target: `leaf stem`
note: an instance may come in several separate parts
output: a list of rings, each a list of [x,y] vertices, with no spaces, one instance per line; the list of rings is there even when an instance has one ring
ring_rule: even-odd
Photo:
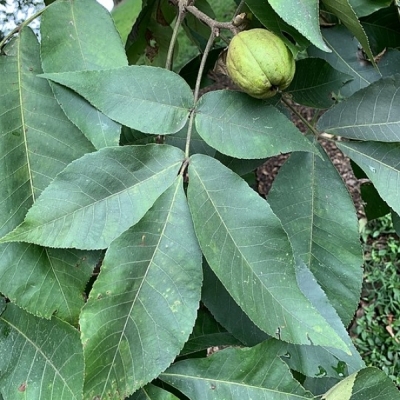
[[[319,132],[299,113],[285,97],[283,94],[281,99],[284,104],[294,113],[295,113],[298,118],[302,121],[313,134],[317,137],[319,136]]]
[[[13,35],[17,33],[24,27],[30,23],[35,19],[41,15],[41,14],[49,7],[47,6],[45,7],[34,14],[19,25],[17,26],[7,35],[0,42],[0,51],[5,44]]]
[[[238,33],[238,30],[236,26],[231,22],[222,22],[216,21],[211,18],[196,7],[192,5],[188,5],[187,7],[186,5],[186,10],[195,16],[195,17],[203,22],[210,27],[212,31],[216,29],[228,29],[234,34]]]
[[[214,40],[218,33],[218,28],[212,28],[209,38],[202,57],[197,76],[194,92],[194,107],[191,111],[189,116],[189,120],[188,129],[185,148],[185,158],[187,159],[190,154],[190,146],[191,136],[193,128],[195,109],[195,107],[198,101],[201,81],[205,66],[206,61],[209,53],[212,47]]]
[[[184,3],[183,5],[181,1],[178,4],[178,8],[179,10],[177,18],[169,46],[165,68],[169,70],[172,70],[172,63],[175,46],[179,30],[180,27],[185,17],[186,13]]]

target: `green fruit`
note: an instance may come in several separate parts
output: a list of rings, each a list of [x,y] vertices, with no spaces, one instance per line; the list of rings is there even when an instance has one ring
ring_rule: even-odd
[[[278,90],[283,90],[289,86],[294,76],[295,70],[295,62],[292,54],[281,39],[269,31],[264,29],[253,29],[251,30],[243,31],[234,36],[229,45],[226,62],[227,71],[234,83],[246,93],[256,98],[263,99],[274,96]]]

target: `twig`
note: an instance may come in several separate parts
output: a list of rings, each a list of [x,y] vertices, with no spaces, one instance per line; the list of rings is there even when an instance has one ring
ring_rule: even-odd
[[[236,26],[234,26],[232,22],[222,22],[216,21],[211,18],[196,7],[191,5],[187,6],[186,5],[186,10],[192,14],[197,18],[202,21],[212,29],[210,30],[217,29],[229,29],[233,34],[237,34],[238,30]]]
[[[186,13],[184,4],[180,1],[178,5],[179,10],[177,18],[169,46],[166,63],[166,69],[171,70],[172,68],[172,63],[175,45],[180,27],[185,17]]]
[[[245,0],[241,0],[241,1],[238,6],[236,10],[234,16],[235,14],[235,16],[240,14],[241,10],[245,3]]]
[[[199,96],[199,92],[200,88],[201,80],[205,66],[206,61],[209,53],[212,47],[214,40],[216,36],[217,28],[212,29],[211,33],[204,51],[199,68],[196,81],[194,92],[194,103],[196,106]],[[194,112],[195,114],[194,107],[191,111],[189,118],[188,129],[186,140],[185,151],[185,158],[188,158],[190,153],[190,146],[191,136],[193,128],[194,118]]]
[[[41,10],[34,14],[19,25],[16,27],[7,35],[0,42],[0,49],[2,49],[2,48],[5,44],[13,35],[17,33],[24,27],[30,23],[35,19],[41,15],[48,7],[49,6],[47,6],[42,9]]]
[[[284,94],[281,98],[282,102],[291,109],[291,111],[295,113],[298,118],[304,123],[313,134],[317,137],[319,136],[319,132],[300,114],[288,101],[285,97]]]

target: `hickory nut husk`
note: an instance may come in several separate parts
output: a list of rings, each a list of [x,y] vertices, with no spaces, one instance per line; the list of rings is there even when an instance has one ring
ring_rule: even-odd
[[[294,76],[295,70],[295,62],[292,54],[281,39],[269,31],[264,29],[257,28],[241,32],[234,36],[229,44],[226,62],[227,71],[234,83],[245,92],[251,96],[256,98],[263,99],[274,96],[278,90],[284,90],[289,86]]]

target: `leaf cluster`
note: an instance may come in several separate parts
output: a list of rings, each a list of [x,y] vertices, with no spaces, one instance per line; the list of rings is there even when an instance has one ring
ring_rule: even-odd
[[[0,43],[0,210],[0,392],[4,399],[95,399],[307,399],[321,397],[325,399],[400,398],[399,393],[382,370],[367,368],[346,330],[359,303],[363,274],[357,215],[347,188],[317,139],[325,131],[356,166],[360,179],[374,190],[365,192],[365,202],[386,203],[396,219],[399,215],[400,101],[399,24],[396,7],[384,4],[372,9],[350,1],[311,1],[291,13],[292,1],[247,1],[242,5],[249,16],[248,27],[264,26],[282,37],[297,58],[297,72],[289,89],[266,102],[236,91],[214,90],[199,96],[208,58],[222,51],[216,37],[236,30],[234,22],[217,22],[205,14],[211,5],[200,0],[203,11],[185,1],[144,1],[141,7],[133,0],[122,2],[110,14],[94,0],[57,0],[42,10],[39,41],[26,23]],[[267,199],[260,197],[242,178],[268,158],[284,153],[291,155],[276,177]],[[181,23],[201,56],[187,61],[182,74],[169,67],[173,64],[177,34]],[[309,130],[303,135],[288,117],[294,102],[325,112],[319,120],[304,122]],[[208,357],[206,352],[211,347],[224,348]],[[330,22],[320,27],[320,16]]]

